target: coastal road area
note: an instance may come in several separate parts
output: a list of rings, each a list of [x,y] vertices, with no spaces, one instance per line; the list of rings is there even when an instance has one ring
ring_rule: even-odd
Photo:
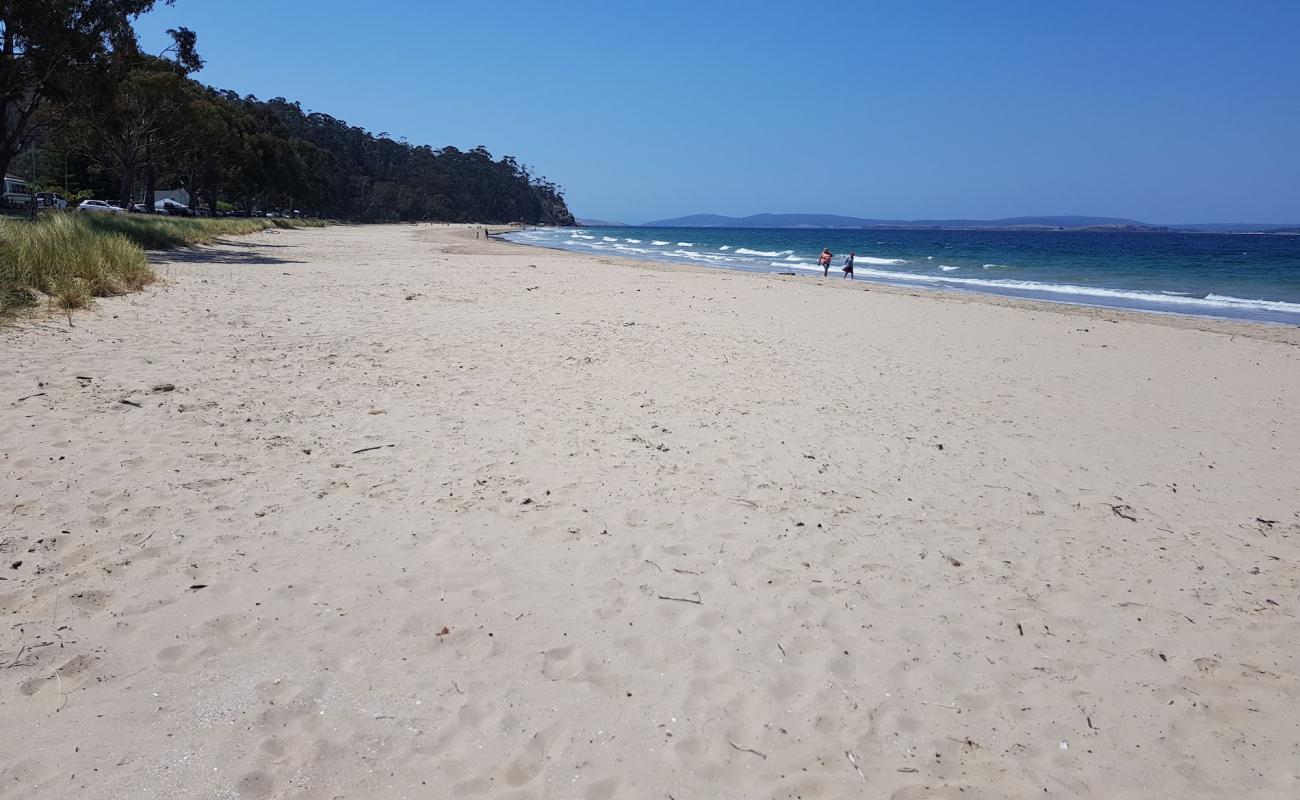
[[[74,314],[40,316],[0,327],[0,798],[283,799],[348,798],[673,798],[1297,798],[1300,787],[1300,335],[1295,328],[1137,315],[887,289],[864,284],[625,262],[478,239],[474,226],[405,225],[274,231],[154,257],[161,283]]]

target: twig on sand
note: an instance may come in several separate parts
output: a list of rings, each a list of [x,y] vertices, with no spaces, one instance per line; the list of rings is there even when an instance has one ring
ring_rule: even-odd
[[[694,571],[677,568],[673,568],[673,571],[680,574],[701,575],[702,573]]]
[[[138,408],[142,408],[142,405],[140,403],[127,399],[121,399],[118,403],[131,406]]]
[[[923,705],[932,706],[936,706],[954,710],[960,710],[958,706],[948,704],[933,702],[926,701],[922,701]]]
[[[18,398],[16,402],[22,402],[29,399],[42,396],[46,396],[46,392],[42,392]]]
[[[26,644],[23,644],[14,658],[9,664],[4,667],[4,669],[8,669],[17,665],[22,658],[27,648]]]
[[[655,562],[645,558],[644,562],[653,566],[657,569],[662,572],[663,571],[662,567]]]
[[[732,499],[733,501],[748,505],[754,508],[758,508],[758,504],[753,501],[743,498],[733,497]]]
[[[1133,522],[1137,521],[1135,510],[1130,505],[1124,504],[1106,504],[1109,505],[1114,515]]]
[[[396,446],[395,444],[386,444],[384,445],[380,445],[367,447],[356,450],[351,454],[358,454],[370,451],[386,448],[392,448]]]
[[[738,751],[756,755],[765,760],[767,759],[767,755],[759,751],[750,748],[744,747],[729,739],[728,742],[732,748]]]
[[[855,770],[863,780],[865,783],[868,780],[858,764],[856,756],[850,751],[845,750],[845,754],[851,764]]]
[[[664,600],[690,603],[698,605],[702,605],[702,599],[701,601],[698,591],[696,594],[696,599],[666,596],[662,595],[657,595],[658,599]]]
[[[57,681],[57,689],[60,700],[59,704],[54,711],[59,713],[66,704],[67,700],[67,695],[63,690],[61,678],[55,668],[46,665],[48,669],[50,669]]]
[[[777,642],[777,646],[783,657],[788,657],[784,649],[783,645],[779,642]]]

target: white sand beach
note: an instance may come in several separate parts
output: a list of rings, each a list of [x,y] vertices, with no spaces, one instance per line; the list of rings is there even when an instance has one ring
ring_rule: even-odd
[[[1300,330],[882,289],[858,283],[646,265],[478,240],[469,226],[372,226],[268,233],[153,258],[166,282],[76,314],[20,321],[0,330],[0,798],[394,798],[1206,798],[1297,798],[1300,787]]]

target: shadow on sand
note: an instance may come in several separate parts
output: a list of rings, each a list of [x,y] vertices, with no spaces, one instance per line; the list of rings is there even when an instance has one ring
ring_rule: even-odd
[[[262,251],[267,249],[288,247],[290,245],[281,245],[239,242],[219,239],[215,241],[213,247],[182,248],[166,252],[163,258],[168,261],[176,263],[201,263],[257,266],[264,265],[300,264],[305,262],[299,260],[280,258]]]

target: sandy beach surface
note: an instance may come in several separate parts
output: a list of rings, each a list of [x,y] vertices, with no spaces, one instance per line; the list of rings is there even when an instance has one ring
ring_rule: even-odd
[[[166,283],[74,315],[21,321],[0,332],[0,798],[658,798],[1294,798],[1300,795],[1300,341],[1296,329],[1193,321],[904,292],[811,278],[790,279],[615,261],[476,239],[470,226],[385,226],[268,233],[156,258]]]

